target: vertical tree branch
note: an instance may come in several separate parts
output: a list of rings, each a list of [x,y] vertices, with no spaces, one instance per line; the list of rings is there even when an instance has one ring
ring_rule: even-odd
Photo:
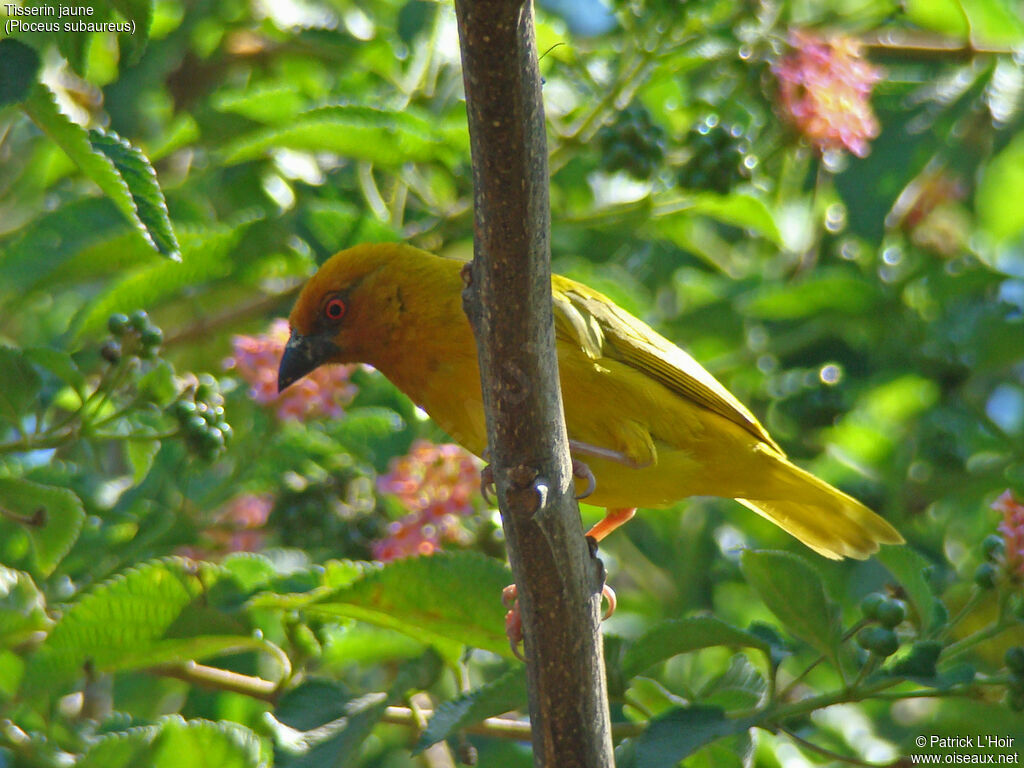
[[[475,216],[475,255],[463,301],[477,338],[491,460],[524,627],[535,765],[562,768],[612,766],[611,738],[598,617],[603,570],[582,536],[573,486],[555,354],[550,276],[549,209],[546,134],[530,0],[456,0],[473,164]]]

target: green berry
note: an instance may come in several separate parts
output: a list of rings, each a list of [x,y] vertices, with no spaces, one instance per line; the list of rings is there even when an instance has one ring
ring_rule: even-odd
[[[130,326],[137,332],[141,333],[150,327],[150,323],[148,314],[145,310],[139,309],[132,313],[129,319]]]
[[[1001,556],[1005,550],[1005,543],[1002,537],[996,534],[991,534],[984,539],[982,543],[982,548],[986,558],[990,560],[994,560]]]
[[[114,340],[109,340],[102,345],[100,352],[100,356],[110,364],[116,364],[121,360],[122,354],[122,350],[120,344]]]
[[[1014,646],[1007,650],[1004,657],[1005,664],[1008,669],[1017,674],[1024,675],[1024,647],[1020,646]]]
[[[995,587],[997,575],[997,568],[991,563],[986,562],[979,565],[974,574],[973,578],[976,585],[984,589],[991,589]]]
[[[207,428],[199,435],[199,444],[204,451],[211,452],[216,452],[225,447],[225,441],[223,433],[219,430],[214,428]]]
[[[125,314],[117,313],[110,317],[107,324],[109,332],[116,337],[123,336],[129,327],[129,319]]]
[[[887,657],[895,653],[899,646],[899,642],[895,633],[891,630],[883,627],[875,626],[865,628],[858,633],[857,640],[859,645],[877,656]]]
[[[882,625],[891,629],[899,625],[906,617],[906,610],[904,604],[897,600],[887,599],[876,608],[876,617]]]
[[[227,444],[233,438],[233,430],[229,423],[225,421],[219,421],[214,427],[221,432],[224,438],[225,444]]]
[[[187,436],[196,438],[208,429],[206,422],[200,415],[192,415],[185,418],[182,426],[184,431]]]
[[[152,348],[160,345],[163,340],[163,333],[158,327],[150,326],[140,331],[140,341],[143,346]]]
[[[873,592],[864,597],[859,605],[862,613],[865,618],[873,620],[878,618],[878,609],[890,599],[880,592]]]
[[[196,414],[197,409],[195,403],[189,400],[178,400],[172,404],[171,409],[173,416],[181,423],[190,416]]]

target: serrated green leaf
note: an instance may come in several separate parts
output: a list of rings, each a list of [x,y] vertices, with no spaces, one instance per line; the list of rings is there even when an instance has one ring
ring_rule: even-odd
[[[920,629],[927,629],[933,614],[933,605],[937,599],[928,585],[923,573],[931,565],[925,558],[908,546],[884,547],[875,555],[904,589],[914,615],[913,620]]]
[[[165,199],[159,186],[155,172],[145,155],[126,140],[114,133],[90,130],[88,136],[93,149],[103,153],[111,162],[125,184],[132,199],[135,223],[139,226],[144,236],[159,253],[176,261],[180,259],[180,249],[170,222]]]
[[[80,391],[85,387],[85,378],[70,355],[66,352],[48,347],[25,348],[24,356],[32,362],[51,373],[65,383]]]
[[[721,707],[727,711],[744,710],[752,708],[761,702],[767,689],[767,684],[763,676],[743,654],[736,654],[732,658],[728,669],[703,688],[700,694],[701,704]]]
[[[395,166],[408,162],[421,162],[454,155],[446,133],[438,129],[436,122],[411,111],[398,112],[357,105],[338,105],[318,108],[298,115],[285,125],[264,129],[234,141],[223,149],[222,162],[227,166],[261,157],[269,150],[279,148],[336,153],[343,156],[382,165]]]
[[[148,563],[98,585],[69,608],[31,659],[25,679],[25,694],[31,695],[60,688],[80,675],[87,660],[96,672],[109,672],[205,658],[230,651],[259,650],[263,645],[252,637],[245,623],[212,608],[209,596],[226,574],[223,570],[209,564],[176,559]]]
[[[791,633],[809,644],[827,657],[834,660],[839,641],[839,629],[834,605],[828,600],[820,573],[802,558],[786,552],[745,550],[741,558],[741,569],[746,580],[767,606]]]
[[[636,740],[635,768],[664,768],[675,765],[704,746],[726,736],[744,733],[755,724],[756,718],[728,719],[720,708],[695,706],[674,710],[653,720],[645,733]]]
[[[216,768],[261,768],[269,763],[261,754],[259,738],[250,730],[234,723],[197,720],[184,721],[180,716],[171,716],[154,725],[102,735],[75,764],[77,768],[178,768],[183,765]]]
[[[422,734],[412,754],[417,754],[431,745],[450,737],[465,727],[512,710],[524,708],[527,701],[527,692],[525,671],[521,666],[511,669],[495,680],[438,706]]]
[[[42,575],[49,575],[69,551],[77,539],[86,517],[81,500],[69,489],[35,483],[24,479],[0,479],[0,504],[9,512],[26,521],[24,526],[33,545],[36,567]]]
[[[112,314],[119,312],[126,314],[140,308],[149,308],[189,287],[194,287],[210,280],[229,274],[233,266],[229,254],[253,219],[249,219],[235,226],[221,225],[182,230],[181,235],[182,248],[180,264],[164,261],[134,270],[117,282],[87,307],[78,322],[76,338],[101,330]]]
[[[622,660],[623,671],[627,678],[640,674],[653,665],[679,654],[705,648],[718,646],[754,648],[768,655],[770,649],[767,643],[757,636],[728,624],[713,616],[701,616],[682,619],[672,619],[664,621],[629,645],[624,652]]]
[[[166,205],[151,166],[141,153],[115,134],[105,134],[95,131],[87,132],[59,111],[53,93],[42,84],[36,84],[23,106],[31,118],[114,203],[126,219],[153,249],[172,259],[178,259],[178,247],[167,216]]]
[[[35,633],[47,631],[53,622],[46,614],[46,601],[29,574],[0,566],[0,647],[5,649],[15,647],[32,637]]]
[[[510,572],[495,560],[470,552],[441,553],[427,557],[409,558],[391,562],[379,569],[370,571],[351,585],[320,596],[304,607],[306,611],[319,615],[349,617],[397,630],[436,645],[450,655],[458,656],[462,645],[484,649],[505,657],[512,656],[504,629],[504,611],[500,601],[501,590],[512,581]]]
[[[35,400],[41,385],[40,377],[26,359],[22,350],[12,347],[0,346],[0,417],[12,424],[19,424],[30,411],[30,407]]]
[[[13,38],[0,39],[0,107],[24,100],[30,92],[35,82],[40,65],[40,58],[35,49]]]
[[[293,84],[274,82],[243,89],[223,89],[214,96],[212,102],[214,109],[219,111],[236,113],[255,121],[268,124],[279,124],[290,121],[306,109],[308,99],[299,87]]]

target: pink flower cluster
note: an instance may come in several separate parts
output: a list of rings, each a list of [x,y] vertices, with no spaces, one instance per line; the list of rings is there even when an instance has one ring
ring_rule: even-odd
[[[992,505],[993,509],[1002,513],[1004,517],[997,530],[1002,534],[1005,546],[1005,563],[1008,574],[1024,578],[1024,503],[1016,499],[1012,491],[1006,490],[995,501]]]
[[[289,336],[288,321],[279,319],[274,321],[267,334],[256,336],[235,336],[233,340],[233,356],[225,360],[225,367],[235,371],[250,384],[250,396],[257,402],[264,404],[276,403],[276,413],[280,420],[298,420],[323,416],[338,417],[343,414],[343,406],[352,400],[356,390],[349,380],[354,366],[346,365],[322,366],[278,394],[277,389],[277,373],[280,360]]]
[[[873,85],[881,79],[881,73],[861,57],[860,44],[851,38],[839,37],[827,41],[819,39],[807,32],[791,32],[790,43],[795,49],[772,66],[779,81],[783,105],[798,130],[822,151],[847,149],[861,158],[869,153],[868,142],[879,134],[879,126],[869,102]]]
[[[395,495],[410,512],[404,518],[388,525],[388,537],[374,542],[372,549],[375,559],[385,561],[415,555],[428,555],[440,548],[442,541],[457,541],[467,536],[460,520],[475,511],[474,501],[479,497],[480,465],[478,460],[459,446],[452,444],[437,445],[425,440],[417,440],[408,454],[391,460],[389,473],[378,479],[378,492]]]

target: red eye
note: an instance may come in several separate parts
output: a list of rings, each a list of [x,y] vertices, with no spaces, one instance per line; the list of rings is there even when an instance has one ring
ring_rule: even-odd
[[[342,299],[336,297],[329,300],[324,307],[324,314],[326,318],[332,321],[338,321],[345,315],[346,309],[346,305]]]

